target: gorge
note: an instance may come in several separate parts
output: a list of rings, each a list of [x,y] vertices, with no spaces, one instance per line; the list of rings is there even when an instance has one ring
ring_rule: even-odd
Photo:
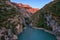
[[[4,30],[1,32],[0,31],[0,36],[3,31],[3,36],[7,35],[8,37],[9,35],[8,39],[9,37],[9,40],[14,40],[14,37],[12,36],[16,36],[16,39],[19,40],[60,40],[56,38],[59,37],[60,39],[60,8],[59,4],[60,6],[60,1],[59,0],[55,0],[47,4],[42,8],[41,9],[37,8],[33,8],[28,5],[20,3],[19,4],[12,2],[9,0],[0,0],[0,30]],[[39,29],[35,29],[34,27],[39,28],[43,28],[47,30],[52,32],[53,34],[54,32],[54,35],[44,31],[44,30]],[[1,35],[0,37],[1,39]],[[7,33],[9,34],[6,34]]]

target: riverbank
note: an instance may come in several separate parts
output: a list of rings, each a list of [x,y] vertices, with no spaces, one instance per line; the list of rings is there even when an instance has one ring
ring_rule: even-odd
[[[55,35],[53,32],[45,29],[43,28],[33,27],[32,28],[37,29],[41,30],[40,29],[45,31],[51,34]]]
[[[33,27],[32,28],[37,29],[41,30],[40,29],[45,31],[46,32],[50,33],[51,34],[55,35],[57,40],[60,40],[60,36],[56,36],[56,34],[51,31],[45,29],[43,28]]]

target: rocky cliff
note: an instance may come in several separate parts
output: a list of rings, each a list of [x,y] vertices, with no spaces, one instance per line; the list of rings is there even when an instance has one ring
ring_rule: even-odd
[[[22,31],[25,24],[24,22],[26,21],[24,20],[26,16],[27,17],[29,18],[31,15],[31,13],[27,12],[26,9],[19,6],[16,6],[18,5],[9,1],[11,0],[0,0],[0,28],[3,27],[8,28],[6,29],[11,29],[15,34],[15,30],[18,30],[16,32],[18,33]]]
[[[33,22],[32,20],[32,25],[37,27],[41,27],[46,29],[51,30],[55,32],[59,32],[58,33],[60,32],[59,28],[60,30],[60,11],[59,13],[60,9],[60,5],[59,7],[60,1],[58,0],[54,0],[56,1],[53,1],[47,4],[41,9],[33,15],[32,16]],[[36,20],[36,18],[37,18],[37,19]]]

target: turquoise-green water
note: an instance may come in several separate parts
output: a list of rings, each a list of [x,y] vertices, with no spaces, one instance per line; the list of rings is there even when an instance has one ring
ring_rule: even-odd
[[[44,31],[44,30],[35,29],[30,27],[27,27],[22,33],[18,35],[18,40],[56,40],[56,37],[53,35],[49,33]]]

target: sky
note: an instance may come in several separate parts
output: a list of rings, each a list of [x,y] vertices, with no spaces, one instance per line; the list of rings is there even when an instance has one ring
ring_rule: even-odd
[[[34,8],[41,8],[48,3],[52,1],[53,0],[10,0],[13,2],[25,4],[27,4]]]

